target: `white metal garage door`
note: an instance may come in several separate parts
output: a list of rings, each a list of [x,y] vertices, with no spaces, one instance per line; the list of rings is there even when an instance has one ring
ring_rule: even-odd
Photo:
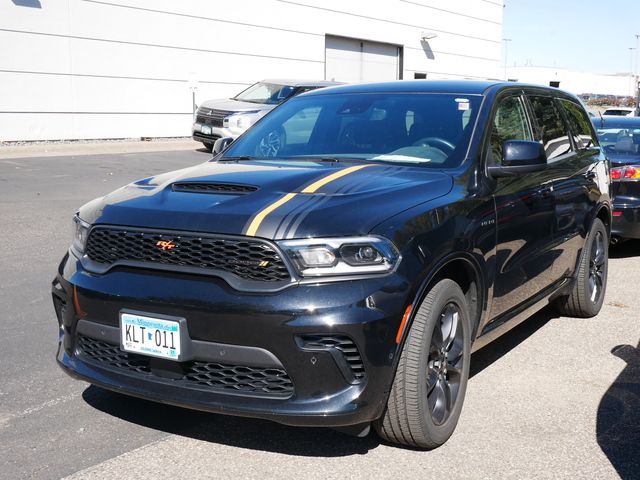
[[[325,78],[331,80],[350,82],[378,81],[395,80],[400,78],[401,47],[390,44],[326,35],[325,40]]]

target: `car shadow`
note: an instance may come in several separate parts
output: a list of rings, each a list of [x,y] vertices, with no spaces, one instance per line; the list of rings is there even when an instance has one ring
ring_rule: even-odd
[[[117,393],[90,385],[83,393],[82,397],[87,404],[100,411],[128,422],[152,429],[212,443],[297,456],[322,457],[336,457],[365,454],[381,445],[389,445],[372,433],[364,438],[357,438],[326,428],[292,427],[264,420],[222,415],[192,410],[149,401]],[[470,378],[482,371],[528,338],[552,319],[559,317],[552,308],[545,308],[472,355]]]
[[[615,245],[610,245],[609,252],[609,257],[613,259],[620,259],[640,256],[640,240],[628,240],[622,242]]]
[[[211,150],[204,147],[200,147],[202,148],[196,148],[195,151],[212,155],[212,151]]]
[[[640,478],[640,341],[637,346],[627,345],[619,345],[613,348],[611,353],[626,362],[626,366],[610,387],[602,398],[598,407],[596,431],[598,444],[616,470],[622,480],[627,480]]]
[[[506,333],[472,354],[469,377],[471,378],[476,375],[511,351],[545,325],[551,320],[560,316],[552,306],[547,306]]]
[[[338,457],[364,454],[380,445],[381,441],[373,434],[363,438],[352,437],[327,428],[315,428],[291,427],[264,420],[228,416],[196,411],[148,401],[113,392],[94,386],[89,386],[82,395],[85,402],[97,410],[131,423],[156,430],[208,442],[243,448],[297,456],[320,457]]]

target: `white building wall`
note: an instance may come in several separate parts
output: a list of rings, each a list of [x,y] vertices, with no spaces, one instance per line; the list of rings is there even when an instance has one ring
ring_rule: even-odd
[[[0,141],[58,139],[189,136],[192,117],[192,90],[195,86],[196,103],[211,98],[231,96],[262,78],[285,78],[324,79],[325,75],[325,35],[336,35],[394,44],[404,47],[402,77],[412,80],[415,72],[426,72],[429,78],[499,78],[502,28],[502,0],[352,0],[348,2],[336,0],[235,0],[228,2],[203,0],[8,0],[0,2]],[[434,32],[438,37],[422,43],[422,32]]]
[[[609,75],[572,71],[567,69],[548,67],[522,66],[524,67],[511,67],[507,69],[507,77],[512,80],[549,86],[551,81],[560,82],[559,88],[578,95],[588,93],[602,95],[635,96],[635,83],[633,75]]]

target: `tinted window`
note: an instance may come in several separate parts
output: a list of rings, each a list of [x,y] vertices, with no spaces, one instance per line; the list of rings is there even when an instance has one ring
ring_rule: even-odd
[[[597,143],[594,137],[592,126],[588,116],[582,107],[573,102],[566,100],[560,100],[560,103],[566,114],[567,120],[571,129],[575,144],[579,148],[586,148],[594,145]]]
[[[497,109],[492,123],[491,144],[491,151],[494,162],[501,163],[503,156],[503,145],[506,140],[532,140],[531,134],[527,120],[525,107],[520,97],[512,96],[501,101]]]
[[[537,139],[542,140],[548,160],[551,160],[559,156],[571,151],[571,145],[564,122],[553,98],[540,96],[529,96],[537,123]]]
[[[626,122],[623,124],[615,122],[603,122],[596,119],[595,123],[600,144],[608,156],[615,161],[637,161],[640,157],[640,119],[636,122]]]
[[[316,157],[354,157],[369,161],[419,164],[426,167],[443,168],[457,167],[465,157],[472,128],[482,97],[474,95],[395,93],[373,93],[363,94],[341,93],[294,97],[277,108],[238,139],[225,153],[224,157],[247,156],[262,159],[269,156],[284,159]]]
[[[253,85],[236,96],[235,99],[241,101],[262,104],[276,104],[280,103],[293,94],[296,88],[292,86],[261,82],[260,82]]]
[[[320,112],[319,107],[309,107],[301,110],[286,121],[282,125],[285,133],[285,137],[287,144],[303,144],[308,142]]]

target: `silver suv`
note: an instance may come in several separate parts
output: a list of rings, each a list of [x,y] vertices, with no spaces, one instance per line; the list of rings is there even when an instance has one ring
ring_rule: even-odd
[[[197,109],[194,123],[192,127],[192,136],[194,140],[202,142],[207,149],[211,150],[216,140],[225,137],[237,138],[260,118],[287,99],[304,92],[328,86],[337,85],[341,83],[329,81],[273,80],[263,80],[251,86],[234,97],[229,99],[223,99],[207,100]]]

